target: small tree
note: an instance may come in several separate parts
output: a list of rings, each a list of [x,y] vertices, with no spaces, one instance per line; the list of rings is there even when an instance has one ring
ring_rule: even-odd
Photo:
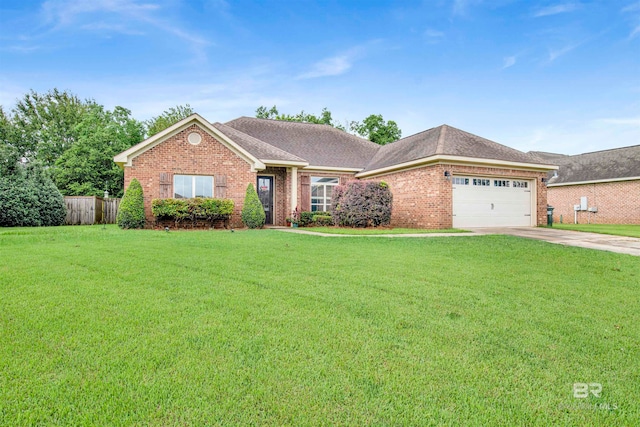
[[[388,185],[383,181],[350,181],[346,185],[335,187],[333,194],[332,216],[335,223],[342,226],[361,227],[385,225],[390,224],[392,204],[392,195]]]
[[[143,190],[139,181],[134,178],[129,185],[120,204],[116,218],[116,221],[119,227],[124,229],[137,228],[144,228],[146,221],[144,206]]]
[[[266,217],[263,206],[259,199],[258,195],[252,183],[250,183],[247,188],[241,215],[242,222],[249,228],[254,229],[263,227],[266,221]]]

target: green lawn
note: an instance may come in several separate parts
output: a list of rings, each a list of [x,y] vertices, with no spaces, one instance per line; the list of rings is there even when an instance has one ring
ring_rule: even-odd
[[[615,235],[634,237],[640,238],[640,225],[629,225],[607,224],[564,224],[554,223],[553,228],[563,229],[597,233]]]
[[[375,235],[398,234],[416,234],[439,233],[462,233],[467,232],[466,230],[454,229],[439,229],[435,230],[431,229],[394,228],[361,228],[339,227],[305,227],[299,229],[301,230],[325,233],[330,234],[361,235]]]
[[[36,229],[0,229],[0,425],[359,425],[576,425],[631,426],[640,418],[640,264],[638,257],[569,247],[499,235],[420,239],[329,239],[270,230],[201,232],[125,231],[80,226]],[[602,395],[580,399],[573,397],[573,383],[601,383]]]

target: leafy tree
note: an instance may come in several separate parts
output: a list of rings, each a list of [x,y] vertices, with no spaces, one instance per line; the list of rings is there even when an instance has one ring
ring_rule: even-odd
[[[91,101],[82,101],[76,96],[66,91],[60,92],[56,88],[44,94],[39,94],[33,90],[18,101],[13,111],[12,123],[14,128],[14,133],[11,143],[14,150],[31,161],[40,160],[44,166],[52,166],[57,158],[73,144],[77,139],[76,127],[82,119],[88,106],[95,103]]]
[[[319,116],[313,114],[305,113],[304,110],[295,115],[283,114],[280,113],[275,105],[270,109],[264,106],[260,106],[256,111],[256,118],[262,118],[276,120],[298,122],[318,124],[325,124],[337,128],[341,130],[345,130],[344,126],[333,120],[331,112],[325,107]]]
[[[64,223],[66,214],[66,209],[63,197],[57,189],[48,175],[48,171],[37,163],[26,166],[18,165],[11,175],[0,175],[0,226],[49,226],[60,225]]]
[[[275,105],[269,109],[264,106],[260,106],[256,111],[256,117],[267,119],[320,124],[326,124],[341,130],[356,134],[373,142],[382,145],[390,143],[400,139],[401,135],[401,131],[396,122],[391,120],[385,121],[382,115],[371,115],[365,118],[362,122],[356,121],[350,122],[346,127],[333,120],[331,113],[327,108],[323,108],[321,115],[317,116],[302,111],[295,115],[281,114]]]
[[[146,132],[148,137],[152,136],[195,113],[189,104],[183,106],[179,105],[164,111],[160,116],[154,117],[144,122],[147,130]]]
[[[266,221],[266,217],[263,206],[259,199],[258,195],[252,183],[249,183],[247,188],[241,215],[242,222],[249,228],[254,229],[263,227]]]
[[[16,173],[16,168],[19,167],[20,154],[14,143],[15,139],[15,129],[9,117],[0,105],[0,176],[9,176]]]
[[[144,206],[143,190],[139,181],[134,177],[130,183],[120,203],[116,217],[116,222],[120,228],[127,229],[140,228],[144,228],[146,221]]]
[[[390,120],[385,122],[382,115],[374,115],[372,114],[364,119],[362,123],[355,121],[350,123],[350,128],[363,137],[371,141],[380,145],[385,145],[401,138],[401,131],[395,121]]]
[[[105,189],[114,197],[121,197],[123,193],[123,170],[113,162],[113,156],[129,148],[142,140],[144,136],[144,127],[142,123],[132,118],[130,110],[117,106],[112,112],[104,109],[101,105],[93,104],[88,107],[81,121],[75,128],[77,141],[56,160],[54,171],[55,182],[63,195],[89,195],[102,196]]]

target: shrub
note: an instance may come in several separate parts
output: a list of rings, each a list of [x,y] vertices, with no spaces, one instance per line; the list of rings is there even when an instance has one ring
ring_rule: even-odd
[[[143,190],[141,185],[138,180],[134,178],[130,183],[122,199],[117,212],[116,221],[119,227],[125,229],[140,228],[144,228],[146,221],[144,206]]]
[[[263,227],[266,221],[266,217],[263,206],[259,199],[258,195],[252,183],[250,183],[247,188],[241,215],[242,222],[249,228],[254,229]]]
[[[156,199],[152,200],[152,214],[159,219],[171,219],[179,221],[188,218],[205,218],[210,220],[228,218],[233,213],[234,205],[233,200],[227,199],[201,198],[195,198],[191,199]]]
[[[314,225],[319,226],[328,226],[333,225],[333,219],[331,215],[314,215],[312,219]]]
[[[315,219],[316,216],[327,216],[331,218],[331,212],[315,211],[300,211],[299,227],[307,227],[312,226],[319,225]],[[330,222],[330,226],[334,223]]]
[[[387,184],[382,181],[351,181],[343,186],[338,186],[334,189],[333,198],[332,216],[335,223],[342,226],[361,227],[385,225],[389,223],[391,218],[392,200],[392,194]]]
[[[64,223],[66,215],[66,208],[63,197],[53,183],[47,172],[38,165],[30,165],[26,169],[20,166],[15,170],[13,176],[0,176],[0,226],[56,226]]]

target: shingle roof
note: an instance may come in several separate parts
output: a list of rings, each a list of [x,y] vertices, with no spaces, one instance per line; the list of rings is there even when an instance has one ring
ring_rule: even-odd
[[[437,155],[447,155],[525,163],[544,164],[542,160],[534,156],[447,125],[442,125],[402,139],[390,144],[383,146],[367,165],[365,172]]]
[[[226,123],[227,126],[307,161],[310,165],[317,166],[339,167],[360,169],[365,167],[381,146],[363,139],[326,125],[271,120],[246,117],[241,117]]]
[[[640,177],[640,145],[632,146],[586,153],[572,156],[541,152],[531,152],[536,156],[551,161],[559,166],[556,177],[550,172],[548,184],[559,184],[590,181]]]
[[[244,149],[260,160],[271,160],[290,161],[305,162],[305,160],[290,153],[273,146],[224,124],[216,122],[212,125],[230,138]]]

